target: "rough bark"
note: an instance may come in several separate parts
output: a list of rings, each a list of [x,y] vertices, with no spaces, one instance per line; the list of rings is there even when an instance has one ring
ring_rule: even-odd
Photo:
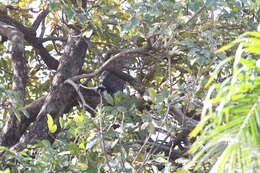
[[[35,31],[37,27],[37,22],[33,25],[32,29],[25,26],[6,15],[6,13],[0,13],[0,35],[6,36],[12,43],[12,51],[13,75],[14,73],[13,80],[13,90],[17,92],[21,99],[20,101],[23,106],[25,98],[25,93],[27,74],[26,62],[24,56],[23,58],[24,52],[24,39],[33,45],[42,58],[43,60],[50,69],[57,69],[58,65],[58,61],[53,58],[49,53],[43,46],[41,42],[36,37],[36,33]],[[34,115],[28,114],[28,116],[33,116],[28,118],[21,113],[20,117],[21,121],[18,121],[14,113],[10,113],[8,122],[7,123],[1,134],[0,145],[7,146],[9,147],[15,144],[19,139],[27,127],[28,124],[26,120],[29,119],[34,119]],[[47,12],[43,12],[43,17],[47,15]],[[39,17],[36,21],[40,21]]]
[[[19,96],[21,103],[24,103],[25,95],[26,91],[25,90],[27,78],[27,70],[26,61],[24,57],[24,37],[23,33],[19,31],[20,30],[10,25],[8,25],[0,21],[0,35],[6,36],[12,43],[12,48],[11,52],[12,54],[11,59],[12,57],[13,77],[13,89]]]
[[[112,94],[119,90],[123,90],[125,82],[127,82],[142,94],[145,92],[144,86],[129,75],[123,72],[121,67],[118,67],[118,61],[124,60],[129,55],[138,54],[142,54],[152,49],[151,44],[139,48],[131,49],[127,49],[120,51],[105,62],[94,72],[90,74],[80,74],[86,52],[87,44],[83,38],[78,33],[74,32],[70,33],[71,37],[67,40],[67,44],[64,50],[64,53],[59,62],[51,56],[42,44],[43,42],[43,38],[36,38],[36,31],[42,21],[48,15],[48,9],[39,15],[31,27],[27,27],[9,17],[9,16],[0,14],[0,35],[6,36],[13,44],[12,54],[13,70],[14,68],[13,88],[20,95],[22,99],[21,103],[24,103],[26,83],[26,62],[23,56],[24,47],[23,44],[24,40],[30,43],[38,53],[49,69],[58,70],[52,82],[52,88],[46,97],[43,97],[26,106],[25,109],[28,113],[29,117],[21,116],[21,121],[18,121],[13,113],[10,114],[10,119],[0,139],[0,145],[11,147],[13,151],[20,151],[25,148],[29,144],[34,144],[39,140],[50,139],[54,136],[49,133],[47,122],[47,114],[52,115],[55,120],[72,109],[72,107],[78,104],[77,94],[72,87],[64,82],[68,79],[72,79],[75,82],[84,77],[87,78],[95,77],[99,76],[102,72],[107,71],[102,82],[106,89]],[[80,92],[83,93],[86,104],[93,108],[94,108],[99,104],[100,96],[95,90],[80,88]],[[192,129],[197,123],[183,114],[180,110],[174,108],[170,111],[175,116],[177,121],[189,129]],[[145,109],[145,100],[141,99],[137,104],[138,109]]]
[[[83,62],[85,55],[87,46],[86,43],[82,37],[77,34],[79,33],[72,32],[71,36],[68,40],[67,44],[65,47],[64,53],[60,60],[56,75],[55,76],[52,83],[52,88],[47,96],[41,109],[37,116],[36,120],[33,125],[29,130],[28,133],[25,133],[20,140],[12,149],[15,151],[19,151],[25,148],[29,144],[33,144],[39,140],[48,139],[49,136],[46,116],[49,114],[55,119],[61,116],[65,112],[67,104],[73,99],[74,94],[73,90],[70,86],[62,83],[67,79],[75,75],[79,74],[82,68]]]
[[[35,121],[37,116],[43,105],[46,98],[46,96],[45,96],[38,99],[25,107],[25,109],[29,116],[28,117],[24,116],[21,117],[20,124],[19,128],[11,128],[0,138],[2,139],[0,145],[9,147],[12,146],[18,142],[20,138],[25,132],[28,129],[29,125]],[[81,91],[88,105],[89,105],[94,108],[98,105],[100,100],[99,95],[95,90],[91,89],[85,89],[81,88]],[[72,98],[66,105],[64,113],[68,113],[73,107],[74,106],[78,105],[77,96],[76,92],[73,92],[73,96]]]
[[[24,105],[25,101],[26,89],[25,91],[27,80],[27,68],[26,61],[24,55],[24,37],[23,33],[19,31],[20,30],[10,25],[8,25],[0,21],[0,35],[7,37],[11,42],[12,44],[11,56],[12,62],[13,73],[12,88],[15,93],[18,96],[14,98],[11,98],[11,102],[13,107],[17,105],[14,104]],[[3,131],[4,134],[9,134],[6,136],[4,136],[4,138],[9,137],[7,138],[13,139],[6,143],[1,143],[5,141],[0,142],[1,145],[10,146],[14,144],[13,141],[17,141],[16,135],[15,135],[19,130],[19,126],[20,122],[18,121],[17,116],[14,112],[10,112],[7,123]],[[9,130],[12,129],[14,130]]]

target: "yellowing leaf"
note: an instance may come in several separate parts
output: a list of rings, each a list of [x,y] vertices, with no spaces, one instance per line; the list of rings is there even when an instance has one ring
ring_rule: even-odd
[[[76,2],[78,6],[78,7],[82,7],[82,1],[80,0],[76,0]]]
[[[260,46],[260,39],[254,38],[248,38],[247,40],[251,42],[252,44],[256,46]]]
[[[245,50],[251,53],[260,54],[260,47],[258,46],[251,46],[245,49]]]
[[[18,6],[21,8],[26,8],[27,6],[28,5],[24,2],[22,1],[18,3]]]
[[[236,40],[222,47],[215,52],[215,53],[219,53],[231,48],[236,44],[240,42],[241,40],[240,39],[236,39]]]
[[[219,73],[221,69],[223,66],[224,65],[234,59],[234,57],[230,57],[226,59],[217,65],[214,71],[213,76],[212,74],[206,85],[205,86],[206,89],[212,82]]]
[[[173,173],[190,173],[190,171],[183,169],[179,169],[181,170],[177,170],[176,172]]]
[[[115,14],[118,16],[119,16],[125,20],[128,20],[130,18],[130,14],[129,13],[125,13],[121,11],[119,11]]]
[[[83,143],[80,143],[79,146],[80,149],[85,149],[86,147],[87,146]]]
[[[139,162],[143,162],[144,158],[144,154],[140,153],[140,155],[139,153],[135,160]]]
[[[156,90],[153,88],[149,88],[148,91],[150,97],[153,102],[155,102],[156,98]]]
[[[11,173],[10,168],[5,169],[4,171],[0,171],[0,173],[10,173],[10,171]]]
[[[20,0],[18,4],[19,7],[22,8],[29,8],[29,6],[32,1],[33,0]]]
[[[122,2],[119,0],[114,0],[112,1],[116,4],[120,4]]]
[[[190,133],[188,136],[189,139],[191,139],[191,138],[196,136],[200,131],[201,133],[201,131],[207,122],[208,121],[208,117],[206,118],[204,119],[206,120],[201,121]]]
[[[251,36],[260,37],[260,32],[247,32],[246,34]]]
[[[83,170],[87,170],[88,168],[88,164],[80,162],[81,163],[77,163],[77,167]]]
[[[49,114],[47,114],[47,120],[48,128],[50,132],[51,133],[55,133],[57,129],[57,125],[55,124],[53,119],[51,115]]]
[[[97,26],[101,26],[102,24],[101,18],[99,16],[95,15],[92,19],[93,24]]]

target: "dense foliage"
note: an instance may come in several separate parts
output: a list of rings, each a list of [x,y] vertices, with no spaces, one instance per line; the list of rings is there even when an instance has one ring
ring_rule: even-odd
[[[198,160],[198,167],[203,163],[207,162],[210,157],[213,161],[214,165],[211,169],[212,172],[222,172],[225,170],[243,172],[253,172],[259,169],[259,159],[260,135],[259,137],[260,118],[259,113],[260,109],[260,77],[259,75],[260,59],[244,58],[249,56],[252,53],[260,54],[260,32],[250,32],[245,34],[235,41],[219,50],[222,51],[232,46],[236,43],[240,43],[236,52],[235,57],[229,57],[219,65],[216,69],[212,79],[219,73],[225,64],[233,61],[232,76],[228,77],[221,83],[212,85],[205,100],[200,124],[194,129],[190,136],[196,136],[200,131],[201,134],[190,150],[189,152],[196,151],[196,153],[191,164]],[[211,80],[206,84],[209,85]]]
[[[124,172],[148,173],[173,172],[179,173],[200,172],[255,172],[259,171],[260,123],[260,36],[259,32],[246,32],[257,30],[260,22],[260,2],[252,0],[123,0],[49,0],[8,0],[0,3],[0,33],[1,37],[0,52],[0,125],[1,132],[0,145],[0,170],[7,172]]]

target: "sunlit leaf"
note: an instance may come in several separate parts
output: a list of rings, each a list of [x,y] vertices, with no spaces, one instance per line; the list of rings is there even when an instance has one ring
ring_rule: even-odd
[[[0,172],[1,173],[11,173],[11,172],[10,168],[6,168],[5,170],[1,171]]]
[[[258,37],[260,38],[260,32],[246,32],[246,36],[247,35]]]
[[[51,133],[55,133],[57,129],[57,125],[55,124],[53,119],[51,115],[49,114],[47,114],[47,120],[48,128],[50,132]]]
[[[157,101],[156,100],[156,90],[153,88],[149,88],[148,91],[149,95],[153,102]]]
[[[260,54],[260,46],[258,47],[254,46],[250,46],[250,47],[245,48],[245,50],[251,53]]]
[[[214,73],[213,73],[205,86],[207,88],[212,82],[218,74],[223,66],[225,64],[229,62],[234,59],[234,57],[230,57],[226,59],[216,66]]]
[[[216,53],[220,53],[226,50],[231,48],[241,41],[240,39],[236,39],[236,40],[222,47],[215,52]]]

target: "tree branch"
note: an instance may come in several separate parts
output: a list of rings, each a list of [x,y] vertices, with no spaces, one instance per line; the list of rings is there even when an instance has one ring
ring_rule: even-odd
[[[195,128],[196,126],[199,122],[193,119],[186,116],[181,110],[174,106],[170,108],[170,113],[174,115],[174,119],[183,126],[188,128],[191,129]]]
[[[46,115],[49,114],[56,120],[63,115],[65,111],[67,106],[73,98],[75,93],[73,92],[73,88],[69,86],[64,84],[65,80],[80,73],[82,68],[87,46],[86,43],[82,37],[77,34],[79,33],[72,32],[70,37],[64,49],[64,53],[61,58],[59,66],[52,82],[52,88],[50,92],[47,96],[43,105],[40,111],[37,116],[37,118],[33,125],[29,130],[28,133],[25,133],[20,140],[21,141],[11,148],[11,149],[15,151],[20,151],[25,148],[29,144],[34,144],[36,141],[50,138],[49,137],[49,134],[47,122]]]
[[[22,104],[24,102],[25,96],[26,91],[25,90],[27,78],[27,69],[26,62],[24,56],[24,40],[23,33],[22,33],[16,28],[12,26],[6,24],[0,21],[0,35],[6,36],[12,43],[12,52],[11,50],[12,56],[13,76],[13,90],[17,92],[21,99]]]
[[[113,56],[102,64],[97,70],[97,71],[92,73],[79,75],[74,77],[70,78],[71,80],[76,81],[82,78],[86,78],[90,79],[99,75],[104,71],[110,68],[113,68],[113,63],[116,61],[118,61],[123,58],[127,55],[130,54],[143,53],[150,50],[151,49],[150,44],[147,45],[139,48],[133,49],[126,49],[117,54]]]
[[[14,20],[8,16],[4,15],[0,15],[0,21],[4,23],[15,27],[21,31],[24,35],[25,40],[29,42],[37,51],[47,66],[49,68],[55,70],[57,69],[59,62],[49,54],[49,53],[43,46],[36,36],[36,32],[31,28],[26,27],[20,23]]]
[[[49,12],[49,10],[43,10],[37,17],[33,23],[31,28],[35,33],[36,31],[40,25],[41,22],[45,19]]]
[[[46,38],[39,38],[38,41],[39,43],[43,43],[49,41],[63,41],[61,42],[67,41],[67,38],[63,37],[48,37]]]
[[[6,24],[0,21],[0,35],[2,35],[8,38],[12,43],[12,51],[11,49],[12,57],[11,55],[12,60],[13,74],[12,88],[14,92],[19,96],[11,99],[12,106],[16,106],[12,103],[17,103],[22,105],[25,103],[26,87],[28,77],[27,74],[27,66],[26,61],[24,55],[24,35],[16,28],[12,26]],[[17,119],[16,115],[17,116],[14,112],[10,112],[5,128],[3,129],[3,133],[9,133],[8,131],[11,129],[19,129],[20,123]]]
[[[113,68],[106,70],[110,72],[113,74],[123,80],[127,82],[137,91],[142,95],[142,93],[143,95],[145,91],[145,87],[141,84],[142,83],[138,81],[134,78],[128,74],[116,69],[117,68]]]
[[[203,4],[203,5],[198,11],[193,14],[193,16],[184,24],[187,25],[189,23],[199,15],[204,9],[205,7],[206,9],[206,4]]]

